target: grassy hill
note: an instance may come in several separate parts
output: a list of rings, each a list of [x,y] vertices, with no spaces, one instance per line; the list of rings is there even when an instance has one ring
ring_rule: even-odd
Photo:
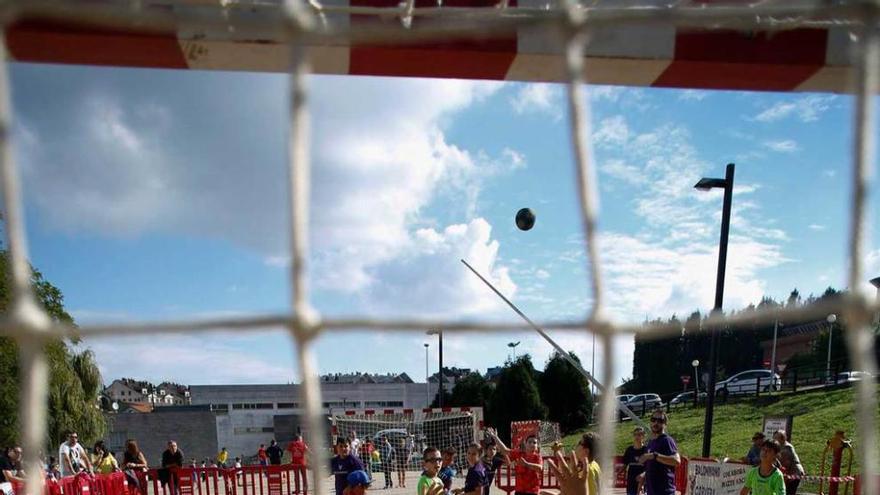
[[[843,429],[857,450],[860,446],[855,427],[853,392],[851,387],[828,391],[818,391],[793,394],[789,393],[768,397],[762,397],[730,404],[716,404],[713,428],[712,457],[742,458],[749,449],[752,433],[761,430],[763,415],[794,415],[792,441],[808,474],[819,474],[822,453],[827,441],[837,429]],[[689,457],[699,456],[702,449],[703,425],[705,409],[688,407],[671,411],[668,431],[676,441],[682,454]],[[631,442],[631,432],[634,425],[631,420],[618,424],[616,436],[616,452],[620,455]],[[565,448],[572,448],[580,438],[579,433],[564,437]],[[859,472],[857,457],[853,465],[853,472]],[[880,425],[880,406],[876,414]]]

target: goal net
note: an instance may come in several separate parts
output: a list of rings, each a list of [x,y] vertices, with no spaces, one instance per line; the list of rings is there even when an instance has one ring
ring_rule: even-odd
[[[309,439],[316,451],[324,450],[327,437],[315,356],[317,337],[342,331],[421,332],[438,329],[474,332],[532,331],[533,326],[522,322],[390,317],[362,314],[343,317],[318,313],[309,286],[310,190],[309,87],[306,81],[312,69],[307,56],[312,51],[318,70],[326,51],[338,50],[342,40],[363,53],[385,53],[385,47],[432,42],[443,48],[437,57],[422,57],[428,76],[457,42],[483,40],[497,33],[523,33],[523,37],[500,45],[526,48],[508,68],[490,73],[459,73],[461,77],[554,81],[566,82],[573,173],[584,240],[585,280],[590,289],[590,307],[583,318],[535,323],[541,327],[596,335],[602,351],[601,383],[611,391],[616,384],[617,338],[636,335],[653,340],[682,334],[682,322],[675,321],[646,330],[641,324],[627,323],[609,305],[606,263],[602,258],[596,157],[591,148],[590,104],[585,81],[600,81],[610,73],[633,73],[629,52],[639,46],[662,47],[653,41],[657,33],[687,36],[704,32],[724,34],[723,40],[680,54],[675,39],[668,39],[669,57],[681,60],[649,60],[638,66],[656,76],[634,78],[631,84],[732,90],[718,81],[737,75],[751,78],[755,67],[770,67],[770,83],[779,83],[772,74],[817,72],[817,85],[769,84],[767,90],[853,91],[852,146],[846,235],[839,236],[847,259],[846,282],[851,294],[809,306],[730,314],[717,311],[693,331],[752,331],[756,323],[822,318],[831,313],[840,314],[849,322],[845,337],[853,368],[875,374],[873,319],[880,305],[867,296],[866,279],[870,173],[876,166],[875,92],[880,85],[880,5],[877,1],[825,2],[799,0],[772,2],[639,1],[629,2],[480,2],[393,2],[333,2],[320,0],[249,2],[162,1],[150,2],[58,0],[54,2],[6,1],[3,40],[12,30],[13,42],[4,53],[21,54],[21,45],[30,45],[31,61],[129,65],[176,68],[201,61],[210,69],[222,60],[247,60],[273,42],[281,49],[276,59],[290,69],[288,167],[291,310],[280,315],[223,316],[207,320],[116,322],[78,326],[53,321],[35,304],[19,175],[11,145],[15,135],[6,63],[0,63],[0,173],[4,228],[9,255],[11,304],[0,325],[3,334],[18,343],[21,378],[21,438],[26,464],[37,466],[46,435],[46,407],[49,381],[44,344],[47,336],[163,335],[233,329],[239,332],[260,332],[273,323],[288,328],[298,358]],[[451,438],[457,448],[473,440],[478,423],[474,413],[431,413],[406,415],[357,413],[332,418],[337,430],[355,430],[360,437],[396,429],[412,439],[412,451],[417,453],[416,440],[443,448]],[[854,383],[859,464],[864,474],[863,493],[878,494],[877,388],[871,380]],[[796,55],[793,61],[775,62],[763,52],[786,53],[771,43],[796,30],[816,31],[837,55],[827,63],[824,44],[817,62]],[[79,49],[62,46],[60,59],[45,59],[46,47],[33,40],[39,31],[21,32],[28,26],[28,8],[43,16],[40,28],[62,26],[59,44],[91,31],[105,37],[101,44],[90,38]],[[603,393],[599,416],[602,443],[600,464],[610,467],[614,441],[614,393]],[[354,74],[366,66],[385,67],[385,75],[406,74],[401,68],[362,62],[343,49],[341,63]],[[713,59],[732,54],[724,71],[715,71],[689,59],[695,52],[709,53]],[[545,35],[554,40],[551,59],[527,51],[530,42]],[[28,470],[29,493],[42,493],[40,470]],[[463,49],[450,65],[470,70],[481,64],[468,63]],[[585,67],[588,45],[608,50]],[[315,478],[326,479],[327,465],[319,461],[312,465]],[[198,42],[230,47],[230,51],[218,55]],[[124,46],[104,39],[132,33]],[[835,77],[853,82],[836,86],[819,84]],[[139,59],[146,52],[162,55],[159,61]],[[744,48],[727,50],[732,35]],[[409,65],[421,57],[395,54]],[[166,49],[171,53],[143,48],[146,42]],[[325,495],[327,488],[318,484],[316,494]],[[606,470],[605,483],[610,485],[611,468]],[[240,48],[249,39],[256,44]]]
[[[455,466],[457,472],[463,473],[467,467],[465,455],[468,445],[476,441],[483,422],[482,407],[412,410],[392,410],[378,411],[364,410],[348,411],[330,416],[330,440],[335,443],[338,438],[357,438],[359,442],[357,456],[374,472],[381,470],[382,457],[378,452],[383,439],[387,439],[394,450],[393,468],[417,471],[422,469],[422,451],[428,447],[435,447],[442,450],[450,447],[455,450]],[[375,453],[370,454],[365,446],[368,440],[373,444]]]

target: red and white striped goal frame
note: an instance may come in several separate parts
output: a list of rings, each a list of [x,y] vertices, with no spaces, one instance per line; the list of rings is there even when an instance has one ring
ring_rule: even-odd
[[[586,54],[586,78],[591,84],[738,90],[846,92],[851,89],[850,33],[847,27],[816,27],[770,32],[678,28],[657,23],[604,25],[594,30]],[[37,16],[25,16],[6,29],[7,56],[15,61],[176,69],[271,72],[288,72],[290,45],[270,33],[258,38],[237,35],[232,27],[229,36],[207,36],[196,28],[179,27],[172,32],[146,32],[133,29],[106,28]],[[520,27],[515,32],[484,40],[449,40],[402,45],[353,43],[344,37],[332,41],[313,42],[308,46],[313,73],[358,75],[559,82],[567,81],[562,43],[548,32]],[[282,0],[264,2],[212,0],[142,0],[142,11],[172,12],[184,17],[191,9],[226,17],[230,25],[282,16]],[[390,12],[400,5],[398,0],[329,0],[320,5],[337,9],[330,16],[335,24],[348,28],[370,16],[349,13],[351,8],[387,8]],[[475,8],[496,9],[499,0],[442,0],[443,8]],[[554,5],[550,0],[509,0],[508,10],[539,9]],[[682,0],[676,6],[744,5],[743,0]],[[638,0],[627,4],[650,6],[664,4],[657,0]],[[436,0],[416,0],[415,8],[436,6]],[[393,16],[384,23],[405,30]],[[127,4],[126,0],[105,0],[104,4]]]

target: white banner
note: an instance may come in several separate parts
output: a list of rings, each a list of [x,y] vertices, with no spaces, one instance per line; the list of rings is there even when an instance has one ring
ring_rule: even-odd
[[[752,467],[741,463],[721,463],[716,461],[691,459],[688,463],[687,495],[738,495],[745,482],[746,473]]]

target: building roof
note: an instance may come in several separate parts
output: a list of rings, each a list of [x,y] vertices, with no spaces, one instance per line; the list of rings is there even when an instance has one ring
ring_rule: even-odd
[[[345,383],[349,384],[366,383],[415,383],[406,373],[392,374],[393,373],[384,374],[373,374],[356,372],[358,373],[339,373],[323,375],[320,378],[321,382],[326,383]]]
[[[153,411],[153,405],[146,403],[129,403],[121,402],[123,403],[118,403],[119,407],[118,413],[149,413]]]

